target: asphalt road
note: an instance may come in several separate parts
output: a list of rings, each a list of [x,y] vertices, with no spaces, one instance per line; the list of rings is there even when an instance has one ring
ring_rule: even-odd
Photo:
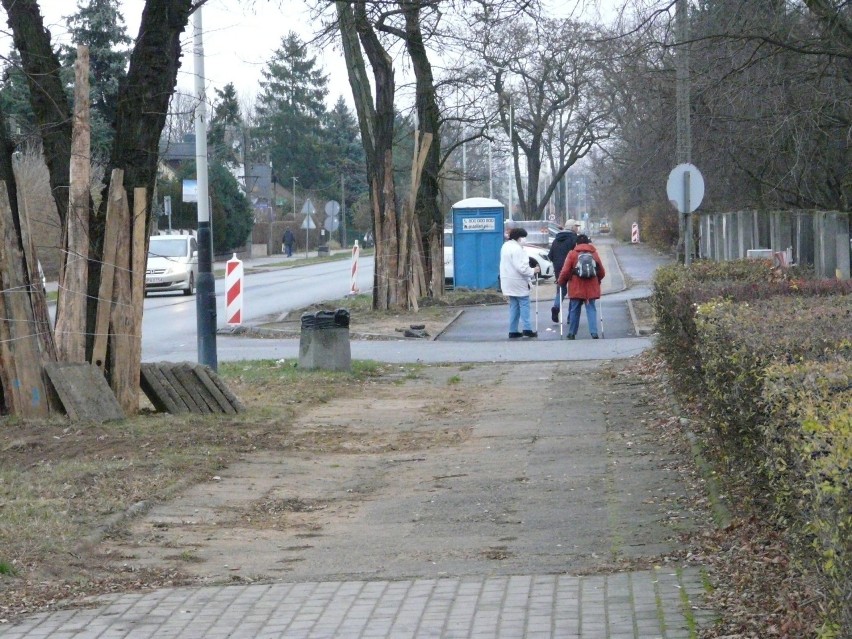
[[[560,340],[558,327],[550,322],[549,311],[551,300],[544,295],[539,299],[539,340],[507,340],[507,310],[505,305],[467,309],[456,322],[435,341],[351,341],[352,358],[398,363],[411,362],[435,363],[463,362],[576,361],[628,358],[637,355],[652,344],[651,338],[636,336],[629,318],[628,300],[649,295],[654,270],[668,260],[644,246],[620,244],[609,238],[595,238],[608,272],[604,282],[604,296],[600,302],[605,324],[605,339],[591,340],[584,323],[576,341]],[[219,361],[294,358],[299,357],[299,339],[275,339],[220,335],[217,339],[217,357]],[[197,361],[197,347],[194,339],[181,341],[163,341],[156,350],[143,349],[143,360],[148,361]]]

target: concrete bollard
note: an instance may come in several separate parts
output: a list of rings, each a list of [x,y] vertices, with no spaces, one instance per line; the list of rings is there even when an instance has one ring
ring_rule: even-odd
[[[350,372],[351,368],[351,351],[349,339],[349,312],[343,308],[336,311],[321,311],[315,314],[306,314],[301,317],[301,325],[299,359],[299,366],[307,370],[325,370]]]

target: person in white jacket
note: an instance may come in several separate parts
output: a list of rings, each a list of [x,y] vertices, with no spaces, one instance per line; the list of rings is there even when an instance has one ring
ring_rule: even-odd
[[[527,254],[523,247],[524,238],[528,235],[524,228],[512,228],[509,233],[509,238],[501,248],[500,269],[501,292],[509,299],[509,338],[513,339],[522,337],[533,338],[537,337],[537,332],[533,331],[530,316],[530,279],[539,272],[539,266],[531,267]],[[523,332],[518,332],[519,321],[523,326]]]

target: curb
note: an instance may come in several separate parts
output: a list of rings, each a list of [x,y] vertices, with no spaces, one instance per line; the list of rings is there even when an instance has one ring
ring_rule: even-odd
[[[456,314],[444,327],[444,328],[437,332],[437,334],[429,341],[435,341],[451,327],[461,316],[464,312],[464,309],[460,309]]]

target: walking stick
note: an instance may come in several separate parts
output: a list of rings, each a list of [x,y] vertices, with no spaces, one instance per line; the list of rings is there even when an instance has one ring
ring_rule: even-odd
[[[535,273],[535,285],[536,289],[535,296],[535,332],[538,333],[538,273]]]
[[[562,293],[561,286],[557,283],[557,288],[559,296],[559,311],[560,333],[560,339],[564,338],[563,337],[564,309],[564,297]]]

